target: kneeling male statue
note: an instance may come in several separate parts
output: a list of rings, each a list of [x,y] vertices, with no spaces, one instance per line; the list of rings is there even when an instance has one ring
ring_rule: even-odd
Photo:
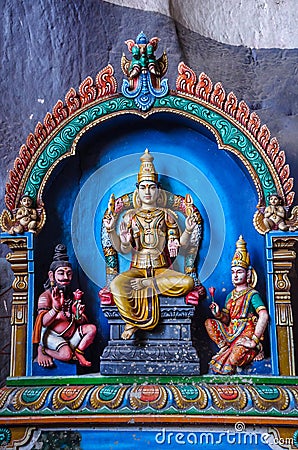
[[[38,315],[35,323],[33,337],[33,343],[38,344],[37,363],[43,367],[50,367],[54,364],[53,359],[64,361],[69,361],[73,358],[77,359],[80,365],[89,367],[92,363],[84,358],[84,351],[93,341],[96,334],[96,329],[95,325],[89,323],[84,311],[85,307],[81,302],[82,292],[78,289],[72,294],[70,287],[73,274],[72,270],[72,266],[68,260],[66,248],[63,244],[56,245],[53,261],[50,266],[48,274],[49,277],[44,286],[46,290],[40,296],[38,300]]]

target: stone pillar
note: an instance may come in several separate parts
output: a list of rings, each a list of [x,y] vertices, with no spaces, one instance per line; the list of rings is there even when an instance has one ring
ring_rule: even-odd
[[[275,315],[276,321],[277,343],[277,347],[280,375],[289,376],[295,376],[295,353],[293,333],[293,316],[291,300],[291,284],[289,274],[293,267],[297,256],[295,248],[298,242],[298,236],[290,237],[286,236],[272,236],[272,243],[273,269],[274,291]]]
[[[11,323],[12,328],[11,339],[11,350],[10,373],[11,377],[23,376],[26,375],[26,358],[27,336],[28,308],[28,240],[26,236],[1,237],[1,243],[6,244],[13,251],[6,256],[6,257],[10,264],[14,274],[14,278],[12,286],[13,290],[12,310]]]

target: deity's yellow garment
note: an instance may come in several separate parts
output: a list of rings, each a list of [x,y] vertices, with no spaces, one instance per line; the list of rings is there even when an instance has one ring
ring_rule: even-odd
[[[158,293],[167,296],[181,296],[189,292],[194,287],[194,281],[192,277],[171,269],[171,262],[167,245],[170,238],[179,239],[180,235],[177,223],[172,214],[166,209],[158,208],[148,210],[142,209],[130,211],[124,217],[131,234],[132,255],[131,268],[116,277],[111,284],[111,291],[122,318],[127,323],[135,327],[148,330],[153,329],[159,321],[159,304]],[[138,290],[132,289],[130,281],[135,278],[150,278],[151,286]]]

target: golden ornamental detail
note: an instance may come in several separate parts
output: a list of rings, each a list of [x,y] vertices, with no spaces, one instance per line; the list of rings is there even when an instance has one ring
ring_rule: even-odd
[[[238,410],[242,410],[246,407],[247,403],[247,395],[243,388],[236,385],[231,386],[227,385],[219,385],[215,386],[208,386],[211,393],[213,401],[216,407],[220,409],[225,409],[230,407]]]
[[[90,404],[92,408],[97,410],[104,407],[107,407],[111,409],[115,409],[119,407],[123,401],[124,396],[129,386],[118,387],[120,386],[106,386],[102,385],[95,388],[92,392],[90,396]]]
[[[57,410],[61,409],[66,407],[70,409],[75,410],[79,409],[85,399],[87,393],[90,389],[90,386],[86,387],[82,386],[71,386],[67,387],[63,387],[59,388],[54,392],[53,397],[53,408]]]
[[[188,409],[194,406],[197,410],[206,409],[208,402],[208,397],[207,393],[204,388],[197,385],[184,386],[182,391],[180,386],[168,385],[173,394],[174,398],[176,404],[179,409]],[[186,391],[195,391],[197,392],[185,392]]]

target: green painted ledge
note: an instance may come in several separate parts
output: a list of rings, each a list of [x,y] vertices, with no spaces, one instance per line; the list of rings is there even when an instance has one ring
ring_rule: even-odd
[[[195,383],[214,384],[236,384],[243,385],[247,384],[256,385],[261,385],[298,386],[298,377],[268,376],[243,375],[225,376],[215,375],[193,376],[195,377],[187,376],[183,377],[179,376],[116,376],[104,376],[97,373],[93,374],[76,376],[46,377],[8,377],[5,384],[9,387],[43,386],[60,385],[88,385],[111,384],[130,385],[135,384],[139,385],[144,384],[191,384]]]

